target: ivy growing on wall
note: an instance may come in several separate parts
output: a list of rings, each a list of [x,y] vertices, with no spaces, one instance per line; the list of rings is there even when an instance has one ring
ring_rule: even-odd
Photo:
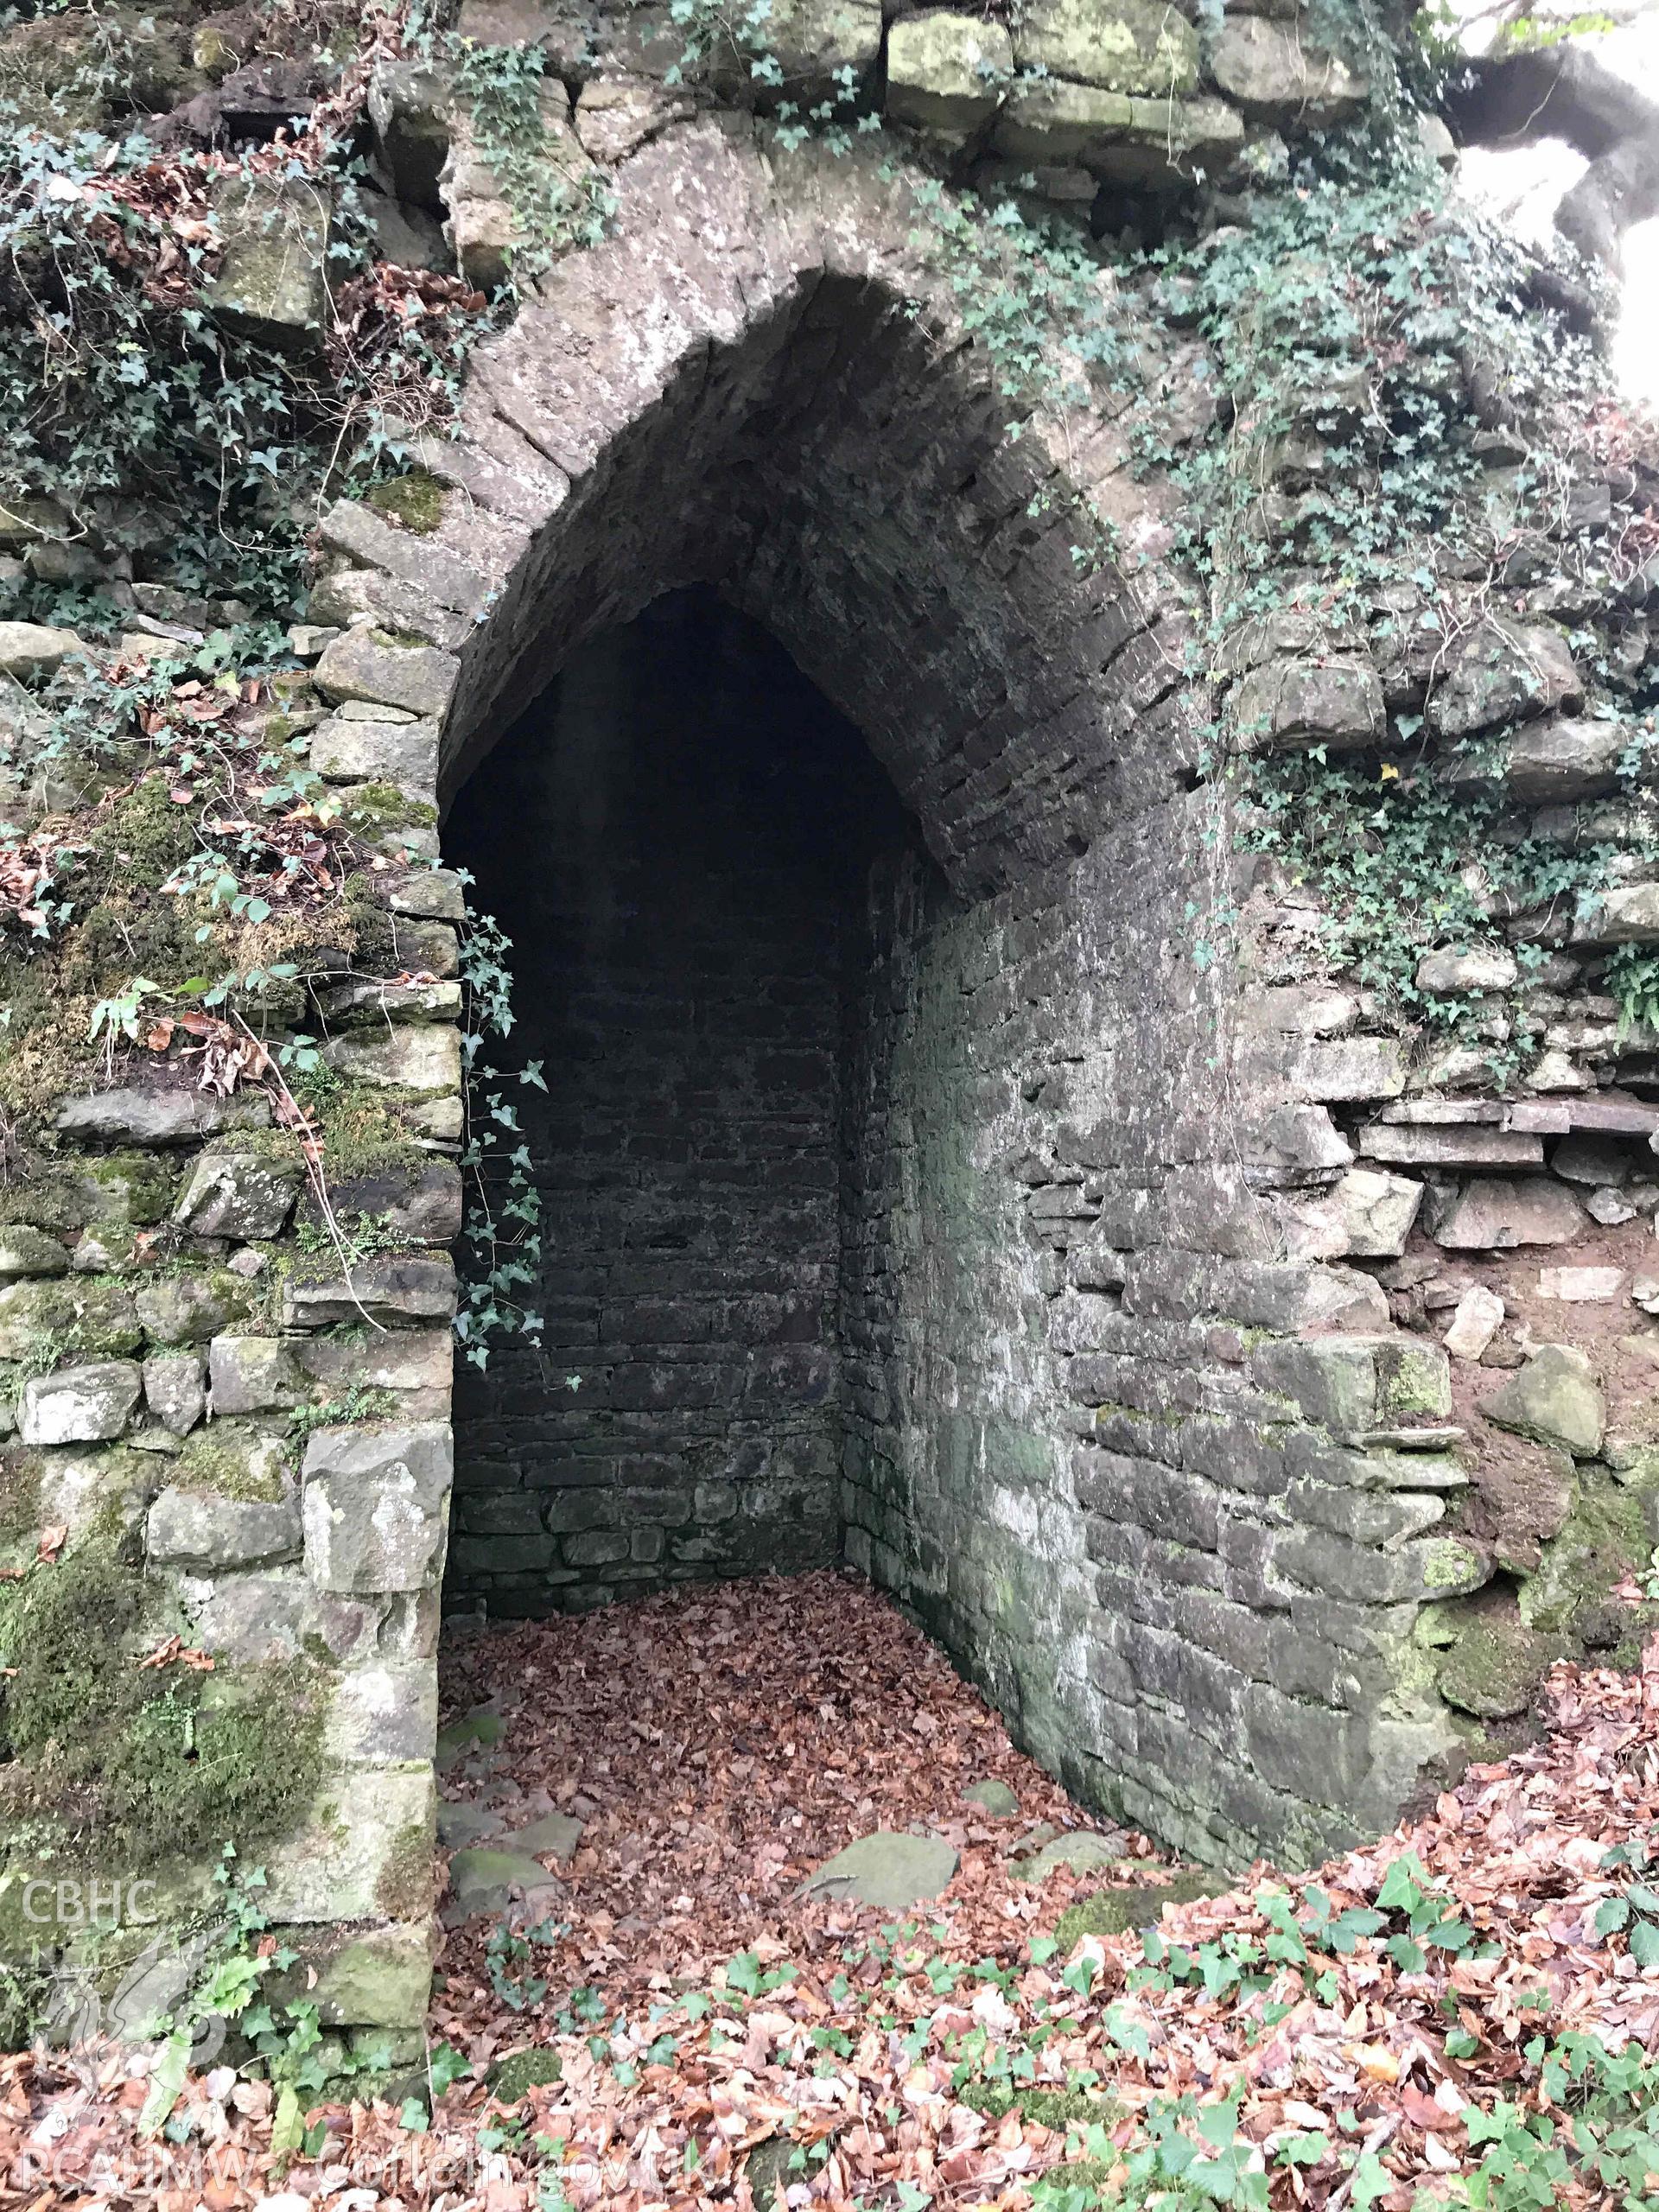
[[[512,212],[516,237],[509,255],[512,291],[515,296],[543,272],[561,251],[598,245],[614,207],[614,198],[605,175],[584,159],[573,159],[570,147],[549,130],[543,111],[543,99],[566,97],[556,79],[549,81],[547,54],[540,45],[507,46],[480,44],[455,38],[449,40],[456,92],[466,104],[475,143]]]

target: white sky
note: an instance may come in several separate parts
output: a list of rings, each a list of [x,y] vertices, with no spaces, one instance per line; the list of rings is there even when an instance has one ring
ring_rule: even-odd
[[[1458,173],[1462,189],[1473,200],[1529,238],[1547,236],[1557,201],[1588,164],[1561,141],[1550,141],[1507,152],[1477,148],[1464,154]],[[1613,354],[1614,371],[1629,398],[1659,413],[1659,217],[1631,228],[1624,242],[1623,308]],[[1606,64],[1649,92],[1659,92],[1659,0],[1626,0],[1619,11],[1631,18],[1618,29],[1594,38],[1593,49]]]

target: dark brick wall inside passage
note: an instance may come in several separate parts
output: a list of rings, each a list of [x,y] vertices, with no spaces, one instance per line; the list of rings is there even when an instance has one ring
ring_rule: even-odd
[[[463,1368],[457,1404],[457,1493],[448,1598],[499,1612],[540,1612],[711,1574],[798,1568],[836,1556],[842,1393],[838,1343],[845,1142],[841,1115],[854,1026],[868,1018],[869,884],[915,845],[912,827],[862,741],[759,627],[707,592],[675,594],[580,652],[461,793],[446,829],[446,853],[477,879],[470,897],[512,938],[517,1026],[499,1065],[541,1060],[549,1090],[512,1087],[543,1198],[544,1347],[498,1350],[484,1373]]]

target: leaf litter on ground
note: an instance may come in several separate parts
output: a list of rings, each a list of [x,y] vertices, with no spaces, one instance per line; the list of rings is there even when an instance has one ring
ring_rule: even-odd
[[[188,2078],[166,2142],[137,2140],[149,2057],[112,2050],[22,2054],[0,2063],[0,2212],[56,2205],[336,2212],[686,2212],[707,2205],[1060,2212],[1104,2205],[1405,2212],[1440,2203],[1651,2212],[1659,2188],[1659,1902],[1644,1879],[1659,1852],[1659,1638],[1635,1675],[1560,1665],[1550,1679],[1546,1732],[1504,1760],[1473,1764],[1415,1821],[1307,1874],[1255,1866],[1227,1893],[1166,1907],[1155,1929],[1055,1942],[1065,1909],[1115,1880],[1156,1885],[1170,1871],[1145,1838],[1090,1821],[1010,1740],[999,1718],[898,1612],[866,1589],[828,1573],[719,1587],[453,1639],[445,1662],[451,1714],[497,1713],[501,1732],[449,1763],[444,1792],[499,1818],[499,1844],[552,1809],[584,1822],[576,1846],[527,1904],[448,1931],[429,2030],[438,2061],[423,2096],[319,2108],[304,2157],[272,2151],[272,2089],[226,2067]],[[946,1891],[903,1916],[798,1897],[803,1877],[848,1841],[884,1827],[943,1835],[960,1855]],[[1033,1882],[1020,1871],[1037,1840],[1091,1827],[1118,1863]],[[992,1820],[962,1793],[986,1778],[1007,1783],[1020,1812]],[[536,2050],[514,2082],[500,2062]]]

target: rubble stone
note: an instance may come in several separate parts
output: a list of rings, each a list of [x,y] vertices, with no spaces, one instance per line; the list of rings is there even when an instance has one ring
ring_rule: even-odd
[[[1588,1354],[1569,1344],[1542,1344],[1497,1393],[1481,1402],[1481,1414],[1495,1425],[1547,1446],[1555,1446],[1580,1458],[1593,1457],[1600,1447],[1605,1421],[1605,1402]]]
[[[1428,1236],[1443,1248],[1457,1249],[1510,1249],[1519,1246],[1567,1244],[1583,1234],[1589,1217],[1569,1189],[1542,1177],[1491,1177],[1471,1179],[1431,1195],[1425,1224]]]

